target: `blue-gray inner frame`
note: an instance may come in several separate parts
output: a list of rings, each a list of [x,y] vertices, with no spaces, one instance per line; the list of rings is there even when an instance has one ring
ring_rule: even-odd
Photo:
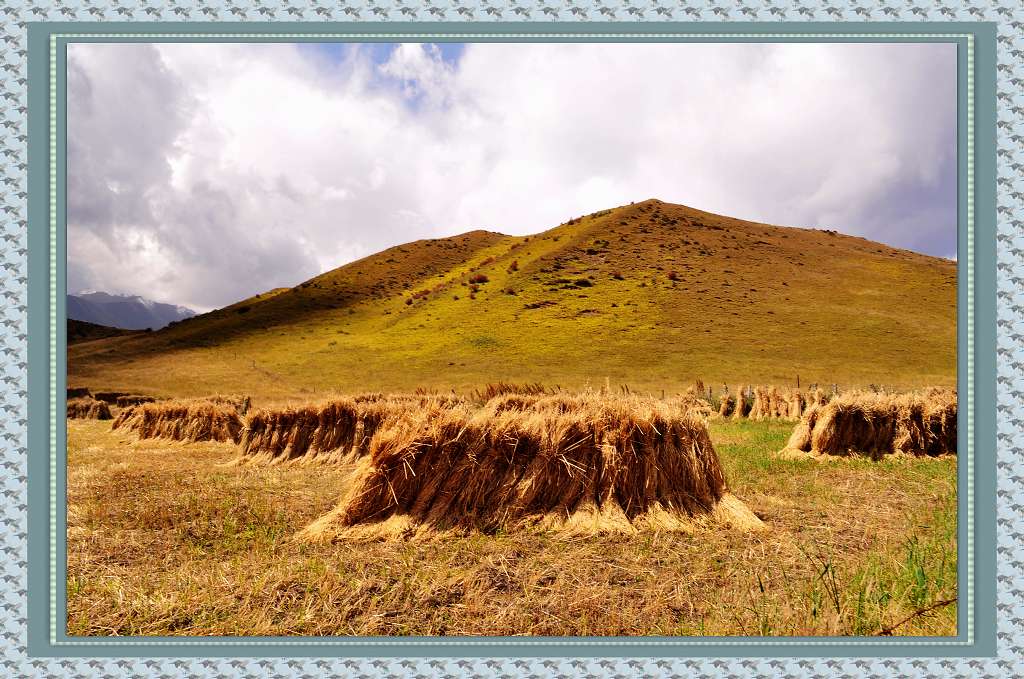
[[[976,656],[995,654],[995,452],[996,448],[995,237],[995,24],[989,23],[504,23],[483,24],[393,23],[118,23],[29,23],[29,301],[28,650],[32,656],[431,656],[435,657],[566,656]],[[959,483],[958,544],[962,556],[973,542],[974,560],[973,582],[966,583],[966,558],[959,559],[960,590],[972,589],[972,601],[960,601],[957,637],[882,639],[820,638],[682,638],[660,637],[608,638],[360,638],[248,637],[242,638],[66,637],[66,513],[53,516],[58,540],[50,544],[50,473],[54,473],[57,505],[66,506],[66,456],[50,470],[50,446],[66,454],[66,429],[58,427],[54,441],[49,439],[50,395],[54,390],[61,405],[66,384],[66,325],[50,328],[50,276],[55,273],[55,318],[65,318],[65,266],[50,271],[51,246],[59,263],[66,262],[66,214],[63,200],[57,200],[58,239],[49,242],[49,194],[66,186],[66,125],[50,130],[50,103],[57,103],[57,121],[63,121],[65,99],[49,102],[50,35],[70,33],[77,37],[57,39],[57,92],[65,92],[66,42],[114,42],[85,34],[143,34],[118,36],[117,42],[181,41],[170,33],[217,34],[185,41],[326,41],[329,33],[364,34],[368,37],[346,36],[343,41],[610,42],[659,41],[757,42],[782,40],[768,36],[727,37],[721,34],[789,34],[784,42],[955,42],[958,46],[958,258],[963,265],[968,248],[967,159],[966,38],[949,34],[973,35],[974,73],[974,413],[961,412],[961,423],[969,415],[974,422],[974,522],[968,527],[967,489]],[[970,335],[965,319],[969,289],[965,266],[958,267],[958,353],[960,404],[967,403],[964,368]],[[58,159],[55,187],[50,183],[48,140],[54,132]],[[318,37],[284,36],[266,39],[251,34],[312,33]],[[967,427],[960,426],[958,450],[966,450]],[[959,478],[965,478],[967,459],[958,458]],[[57,351],[51,356],[49,337],[55,330]],[[56,557],[56,574],[51,579],[50,558]],[[467,40],[458,33],[488,34]],[[970,606],[974,629],[966,629]],[[50,635],[54,618],[59,631]]]

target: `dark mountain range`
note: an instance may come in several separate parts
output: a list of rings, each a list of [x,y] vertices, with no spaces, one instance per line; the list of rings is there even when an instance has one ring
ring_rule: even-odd
[[[86,292],[76,295],[67,295],[67,319],[86,322],[114,328],[139,330],[149,328],[155,330],[162,328],[170,323],[194,316],[195,312],[185,307],[151,301],[139,296],[110,294],[102,292]]]

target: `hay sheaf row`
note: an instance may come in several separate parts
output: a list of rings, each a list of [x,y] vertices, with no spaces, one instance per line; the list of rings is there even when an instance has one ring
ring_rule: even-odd
[[[206,401],[217,405],[231,407],[240,415],[244,415],[252,408],[252,400],[250,396],[244,395],[212,395],[201,398],[200,401]]]
[[[715,413],[714,409],[704,393],[691,390],[672,398],[668,399],[667,403],[671,406],[687,411],[701,417],[709,417]]]
[[[445,406],[432,404],[433,399],[368,399],[342,398],[323,404],[276,410],[259,410],[249,414],[240,438],[240,455],[233,464],[281,464],[290,462],[319,463],[341,463],[358,457],[365,452],[367,443],[384,421],[423,408],[440,408]]]
[[[116,405],[123,408],[142,404],[155,402],[157,399],[151,396],[137,395],[129,395],[125,396],[118,396],[115,401]]]
[[[96,392],[94,395],[88,387],[67,387],[67,399],[84,398],[92,399],[100,401],[110,405],[115,405],[119,407],[127,407],[144,403],[156,401],[154,397],[136,394],[130,394],[123,392]]]
[[[243,428],[243,422],[237,410],[232,406],[207,400],[171,401],[141,404],[123,410],[113,422],[112,429],[123,429],[135,432],[140,439],[161,438],[178,441],[197,442],[203,441],[238,442]]]
[[[746,388],[738,387],[734,396],[726,391],[720,398],[718,415],[735,419],[749,418],[755,420],[782,419],[799,419],[811,405],[821,405],[828,402],[828,398],[822,390],[818,389],[805,393],[799,390],[781,391],[777,386],[755,386],[749,395]]]
[[[664,402],[627,398],[540,399],[520,409],[509,397],[478,410],[456,408],[422,411],[388,421],[371,440],[349,495],[330,513],[307,527],[300,537],[316,540],[339,536],[379,535],[425,530],[477,530],[485,532],[534,526],[589,532],[630,532],[646,527],[669,530],[689,530],[703,522],[724,523],[747,529],[760,526],[760,522],[746,507],[727,492],[723,471],[702,419]]]
[[[485,403],[495,398],[510,394],[526,396],[542,396],[553,392],[540,383],[512,383],[499,381],[499,382],[486,384],[482,389],[476,389],[472,394],[472,400],[478,403]]]
[[[110,405],[116,405],[118,398],[122,397],[131,396],[131,394],[127,392],[113,391],[98,391],[93,393],[93,397]]]
[[[799,452],[820,455],[867,455],[876,460],[886,455],[934,456],[957,453],[957,397],[955,391],[933,389],[923,393],[910,393],[897,395],[855,392],[840,395],[827,404],[811,406],[796,426],[783,453]]]
[[[107,403],[88,397],[67,399],[67,418],[76,419],[87,419],[108,420],[112,419],[112,414]]]
[[[231,464],[341,464],[353,461],[366,453],[371,439],[385,421],[411,417],[435,416],[442,411],[457,410],[469,412],[474,410],[473,406],[460,398],[447,395],[419,394],[391,394],[386,396],[368,395],[340,398],[324,404],[252,412],[248,418],[240,440],[240,456]],[[583,402],[580,397],[567,394],[545,396],[509,392],[492,398],[478,410],[482,413],[495,414],[510,410],[519,411],[534,409],[565,411],[579,408]]]

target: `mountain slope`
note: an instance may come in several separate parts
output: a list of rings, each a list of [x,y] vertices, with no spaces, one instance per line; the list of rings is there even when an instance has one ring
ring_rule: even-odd
[[[70,344],[123,335],[134,331],[111,327],[72,319],[68,319],[66,323],[67,331],[67,342]]]
[[[102,292],[88,292],[67,296],[67,315],[69,319],[122,329],[159,329],[174,321],[178,321],[194,315],[193,311],[184,307],[150,301],[139,296],[125,295],[114,295]]]
[[[466,387],[497,379],[536,380],[570,386],[621,384],[646,390],[677,389],[700,377],[710,384],[745,382],[808,383],[911,385],[955,383],[955,263],[832,232],[772,226],[733,219],[653,199],[575,219],[533,237],[513,237],[481,231],[398,246],[326,273],[292,289],[272,291],[144,336],[113,338],[69,350],[69,379],[82,383],[185,394],[227,390],[282,396],[305,396],[314,391]]]

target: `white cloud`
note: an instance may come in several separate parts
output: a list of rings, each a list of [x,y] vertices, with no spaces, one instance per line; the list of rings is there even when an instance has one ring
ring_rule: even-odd
[[[570,217],[649,196],[734,216],[781,224],[824,226],[942,255],[954,244],[955,49],[949,45],[689,44],[659,45],[469,44],[454,66],[433,46],[401,45],[380,65],[366,49],[353,49],[340,62],[315,57],[293,45],[160,45],[73,45],[69,57],[69,285],[151,296],[206,309],[279,285],[289,285],[395,243],[482,228],[523,235],[550,227]]]

